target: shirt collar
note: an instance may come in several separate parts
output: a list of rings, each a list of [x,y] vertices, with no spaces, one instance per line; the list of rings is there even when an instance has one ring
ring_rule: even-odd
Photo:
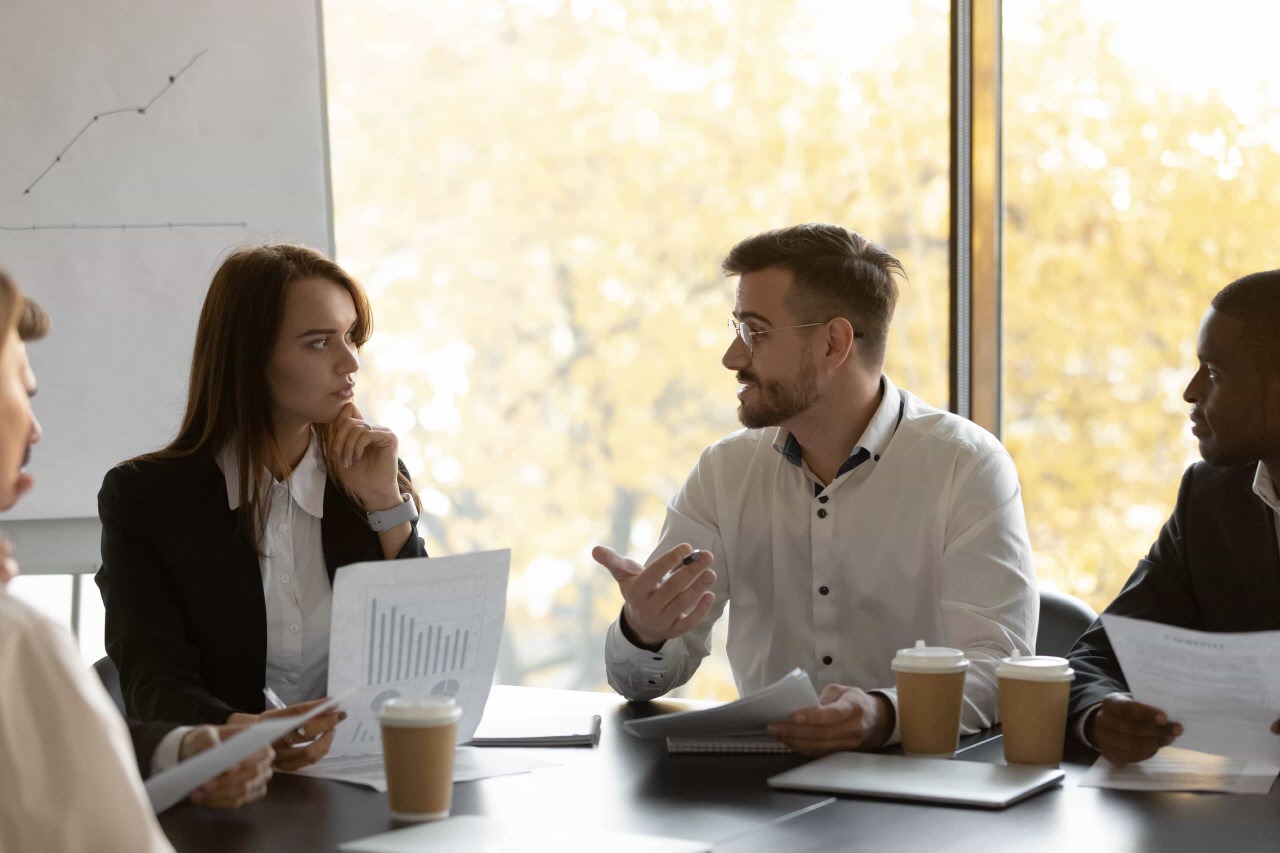
[[[1276,513],[1280,514],[1280,498],[1277,494],[1274,483],[1264,463],[1259,462],[1256,470],[1252,488],[1253,492]]]
[[[900,420],[902,405],[900,392],[887,376],[882,374],[881,379],[882,401],[853,449],[849,458],[853,458],[863,451],[878,460],[885,450]],[[772,446],[792,464],[798,467],[802,466],[802,447],[793,434],[784,428],[778,427]]]
[[[307,450],[287,481],[291,496],[301,509],[318,519],[323,519],[324,493],[327,477],[321,448],[313,430]],[[235,510],[239,508],[239,489],[240,485],[238,455],[234,442],[225,446],[216,456],[216,462],[224,475],[229,509]],[[268,476],[264,470],[264,480]]]

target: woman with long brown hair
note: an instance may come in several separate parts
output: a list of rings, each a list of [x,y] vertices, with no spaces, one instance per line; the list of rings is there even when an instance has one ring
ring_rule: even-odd
[[[398,439],[389,429],[368,422],[353,401],[360,349],[373,328],[369,304],[360,286],[337,265],[309,247],[270,245],[236,251],[217,270],[205,300],[197,332],[186,411],[177,436],[167,447],[121,464],[106,474],[99,496],[103,562],[96,578],[106,606],[106,646],[118,669],[128,709],[133,716],[184,723],[248,722],[264,711],[264,687],[269,687],[294,710],[326,695],[332,579],[336,568],[359,561],[426,556],[414,526],[421,504],[397,455]],[[329,711],[277,746],[277,766],[288,769],[311,763],[327,752],[340,714]]]

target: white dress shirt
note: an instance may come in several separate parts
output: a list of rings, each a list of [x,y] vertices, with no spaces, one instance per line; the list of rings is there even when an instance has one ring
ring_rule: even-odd
[[[1272,510],[1276,523],[1276,532],[1278,545],[1280,545],[1280,498],[1277,494],[1274,483],[1265,464],[1259,461],[1252,488],[1255,494]]]
[[[656,556],[683,542],[714,552],[716,605],[694,629],[652,653],[632,645],[614,622],[606,638],[606,664],[610,685],[629,699],[654,698],[687,681],[707,653],[711,627],[729,605],[727,651],[739,694],[751,694],[798,666],[810,674],[819,690],[831,683],[882,692],[897,709],[891,658],[917,640],[962,649],[971,662],[966,681],[962,728],[967,733],[991,726],[999,718],[995,666],[1014,651],[1030,655],[1037,627],[1038,601],[1019,484],[1013,461],[996,438],[970,421],[931,407],[884,379],[883,399],[854,452],[867,458],[823,488],[798,455],[798,446],[786,429],[739,430],[706,449],[679,492],[671,499]]]
[[[139,776],[127,727],[98,679],[83,665],[67,631],[8,594],[0,590],[0,774],[4,790],[0,800],[0,851],[173,851],[156,820]]]
[[[309,447],[287,481],[270,483],[268,520],[258,547],[267,619],[267,651],[265,681],[287,705],[327,696],[332,587],[323,555],[322,524],[326,476],[322,450],[313,433]],[[239,507],[239,479],[236,453],[231,446],[218,455],[218,464],[224,474],[230,509]]]

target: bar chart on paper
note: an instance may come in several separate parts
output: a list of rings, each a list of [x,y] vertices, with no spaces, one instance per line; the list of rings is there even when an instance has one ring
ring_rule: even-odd
[[[339,728],[329,755],[355,755],[381,751],[378,710],[391,697],[451,696],[465,712],[458,731],[468,739],[478,723],[492,679],[503,622],[509,550],[434,558],[346,566],[335,578],[333,621],[331,630],[329,692],[343,697],[348,721]]]
[[[365,687],[387,686],[387,690],[374,692],[370,710],[376,710],[388,698],[402,694],[403,681],[426,686],[429,695],[456,696],[461,688],[460,674],[467,672],[478,650],[478,640],[470,626],[476,622],[474,613],[459,612],[460,600],[474,599],[474,589],[457,589],[444,593],[455,599],[447,607],[436,600],[415,605],[403,601],[400,596],[379,595],[377,590],[371,590],[368,615],[368,655],[362,679]],[[350,740],[356,744],[375,744],[380,742],[378,727],[364,720],[357,720]],[[461,586],[476,586],[472,581]]]
[[[483,623],[484,590],[482,581],[464,578],[440,582],[430,596],[417,599],[405,595],[403,589],[374,587],[369,590],[366,618],[367,652],[362,681],[366,688],[411,681],[420,686],[427,682],[433,695],[456,695],[459,685],[458,676],[472,668],[478,648],[476,632]]]
[[[427,619],[409,613],[401,606],[385,606],[376,595],[370,602],[370,638],[366,683],[370,686],[455,672],[466,668],[472,633],[466,626]],[[440,690],[431,692],[452,695],[456,690],[449,690],[450,678],[439,681]]]

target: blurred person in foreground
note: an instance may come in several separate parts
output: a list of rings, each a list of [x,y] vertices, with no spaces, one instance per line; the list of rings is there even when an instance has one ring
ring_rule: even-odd
[[[84,666],[68,632],[7,593],[8,582],[20,572],[8,542],[0,538],[0,777],[8,780],[5,798],[0,798],[0,850],[171,850],[152,813],[140,777],[210,747],[236,728],[182,727],[159,723],[125,725],[98,679]],[[36,303],[23,297],[13,281],[0,271],[0,510],[10,509],[35,482],[25,468],[42,430],[30,407],[37,385],[26,355],[25,342],[43,337],[50,321]],[[262,797],[271,774],[272,750],[267,747],[191,793],[192,803],[231,808]]]
[[[739,693],[751,694],[800,666],[820,690],[818,705],[769,726],[770,733],[803,754],[874,748],[898,741],[897,697],[890,665],[896,651],[919,641],[962,649],[970,661],[963,701],[962,732],[989,728],[998,718],[996,667],[1003,656],[1031,652],[1039,618],[1031,555],[1015,466],[998,439],[974,423],[929,405],[891,382],[882,369],[903,266],[886,249],[839,225],[810,224],[767,232],[739,242],[722,262],[725,274],[738,276],[731,340],[721,362],[738,380],[739,418],[744,427],[707,448],[668,507],[660,542],[645,567],[602,546],[592,554],[616,579],[625,602],[605,641],[609,684],[629,699],[652,699],[687,681],[706,654],[711,627],[729,604],[727,651]],[[694,547],[703,552],[686,566]]]
[[[1276,485],[1280,480],[1280,269],[1246,275],[1225,287],[1213,299],[1200,324],[1197,342],[1198,367],[1183,392],[1202,459],[1184,471],[1174,509],[1157,539],[1106,612],[1205,632],[1242,632],[1280,629],[1280,497]],[[1183,727],[1161,710],[1133,699],[1108,636],[1099,619],[1082,636],[1068,655],[1076,675],[1071,689],[1069,734],[1117,765],[1145,760],[1181,736]],[[1280,735],[1280,719],[1269,728]]]

